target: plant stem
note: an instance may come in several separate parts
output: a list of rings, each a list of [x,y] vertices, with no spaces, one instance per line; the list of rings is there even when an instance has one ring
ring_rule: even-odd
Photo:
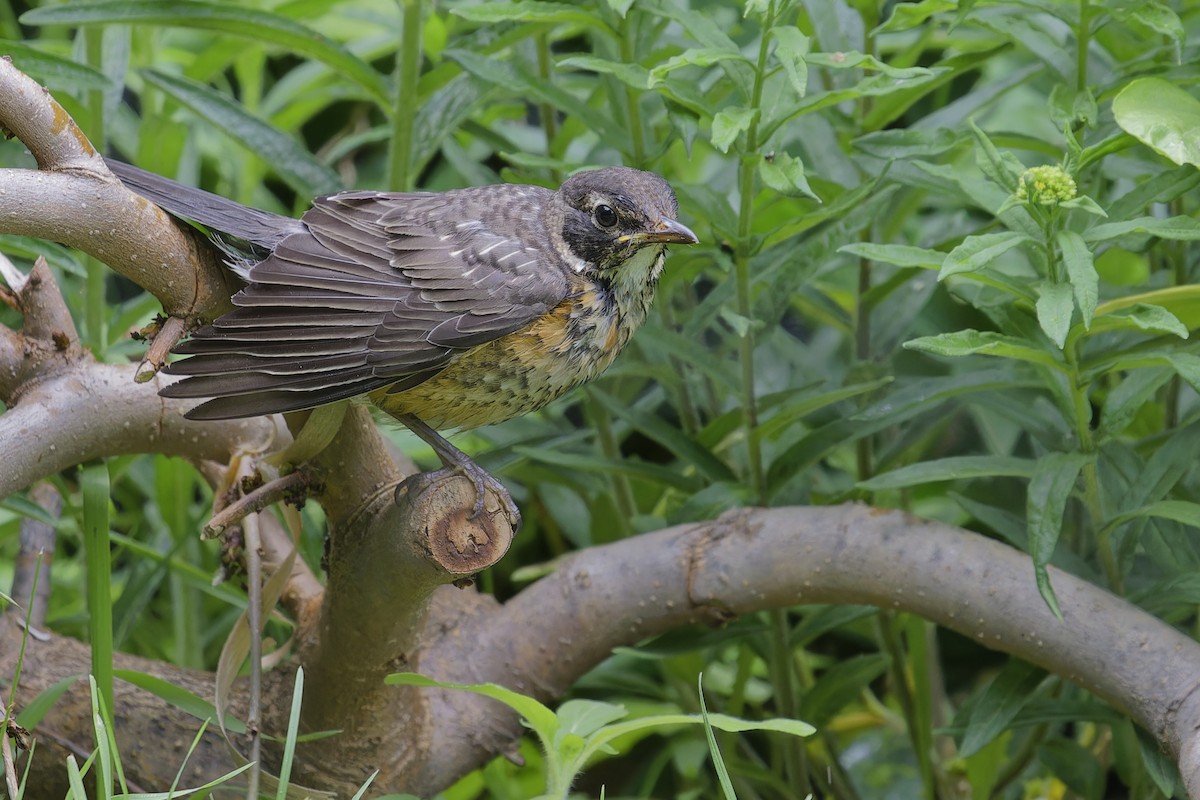
[[[634,167],[645,168],[646,147],[639,102],[639,95],[624,84],[618,82],[626,100],[627,119],[630,138],[631,155]],[[633,22],[636,13],[631,7],[621,25],[620,50],[622,63],[633,64],[637,62],[635,50],[635,26]]]
[[[1079,14],[1078,27],[1076,33],[1077,44],[1076,63],[1077,74],[1076,89],[1079,93],[1085,91],[1087,87],[1088,50],[1090,39],[1090,5],[1089,0],[1079,0]]]
[[[1084,490],[1084,501],[1093,529],[1097,530],[1097,548],[1110,590],[1118,594],[1122,594],[1122,580],[1116,558],[1112,549],[1111,534],[1102,527],[1105,520],[1100,483],[1096,464],[1093,458],[1083,466]],[[1072,417],[1081,452],[1094,456],[1097,448],[1091,428],[1092,411],[1087,389],[1080,374],[1076,342],[1069,342],[1063,353],[1068,366],[1068,381],[1073,411]]]
[[[539,105],[539,115],[546,141],[546,155],[554,156],[553,143],[557,135],[557,112],[549,102],[544,102]],[[536,37],[536,45],[539,77],[542,81],[547,82],[551,81],[552,69],[549,38],[547,34],[543,32]]]
[[[395,78],[395,100],[392,112],[392,133],[390,145],[388,185],[394,190],[411,191],[415,183],[413,156],[413,127],[418,94],[418,82],[422,57],[422,4],[420,0],[400,0],[403,12],[401,43],[396,59]]]
[[[596,432],[597,441],[605,458],[615,463],[621,459],[619,444],[612,428],[610,414],[594,399],[590,391],[586,391],[585,407]],[[612,475],[613,499],[618,511],[619,538],[628,537],[632,532],[631,520],[637,512],[636,500],[628,476],[622,473],[616,473]]]

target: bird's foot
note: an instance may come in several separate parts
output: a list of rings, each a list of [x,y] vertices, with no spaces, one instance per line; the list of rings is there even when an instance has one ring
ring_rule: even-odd
[[[467,454],[460,450],[421,420],[411,414],[396,414],[396,418],[432,448],[445,467],[434,475],[456,474],[464,476],[472,483],[476,493],[476,499],[470,519],[476,520],[483,511],[485,499],[490,490],[500,499],[501,507],[513,531],[517,531],[522,523],[519,509],[502,483],[472,460]]]
[[[487,493],[491,491],[498,497],[503,511],[514,532],[519,529],[521,522],[521,514],[517,505],[504,485],[496,478],[469,458],[463,461],[446,467],[444,471],[462,475],[472,482],[476,493],[476,499],[470,519],[475,520],[483,511]]]

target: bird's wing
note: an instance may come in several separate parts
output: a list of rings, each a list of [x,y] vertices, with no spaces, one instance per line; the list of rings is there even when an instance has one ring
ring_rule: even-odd
[[[239,308],[199,331],[176,351],[193,355],[168,367],[170,373],[190,376],[163,389],[164,397],[213,397],[187,414],[196,419],[225,419],[309,408],[393,385],[396,390],[410,388],[438,373],[458,352],[515,331],[556,306],[569,293],[565,272],[547,264],[545,254],[525,244],[515,231],[493,232],[475,220],[456,219],[445,207],[446,195],[351,192],[318,199],[303,219],[307,230],[285,238],[267,258],[250,269],[250,285],[233,298]]]

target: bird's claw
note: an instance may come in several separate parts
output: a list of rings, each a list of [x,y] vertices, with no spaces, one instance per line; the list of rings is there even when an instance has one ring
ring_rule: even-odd
[[[460,476],[467,478],[471,483],[475,492],[475,499],[469,519],[477,520],[484,510],[488,491],[494,492],[500,501],[500,506],[514,533],[520,528],[522,517],[517,505],[504,485],[496,478],[473,462],[451,465],[427,474],[428,478],[435,480],[443,477]]]

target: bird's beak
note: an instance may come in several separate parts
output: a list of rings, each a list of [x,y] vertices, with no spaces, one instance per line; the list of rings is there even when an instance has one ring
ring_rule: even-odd
[[[621,242],[633,242],[638,245],[657,244],[695,244],[700,242],[694,232],[680,222],[667,218],[662,218],[655,227],[655,229],[626,235],[619,238]]]

